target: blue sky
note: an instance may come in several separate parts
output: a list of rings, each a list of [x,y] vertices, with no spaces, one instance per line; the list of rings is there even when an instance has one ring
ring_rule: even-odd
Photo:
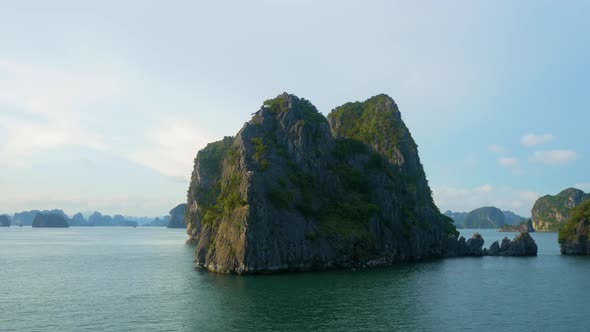
[[[347,101],[363,100],[380,92],[394,97],[419,147],[420,155],[439,208],[463,211],[490,204],[528,215],[536,197],[573,186],[590,191],[590,177],[587,173],[590,76],[589,3],[585,1],[406,1],[220,1],[216,2],[182,1],[21,1],[3,5],[0,17],[0,212],[7,213],[36,208],[62,208],[68,213],[93,210],[131,215],[161,215],[185,199],[193,158],[207,142],[235,134],[266,99],[285,91],[311,100],[324,114]]]

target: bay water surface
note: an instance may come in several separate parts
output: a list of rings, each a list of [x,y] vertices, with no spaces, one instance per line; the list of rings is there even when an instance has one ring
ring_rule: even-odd
[[[590,258],[560,256],[556,233],[532,233],[539,247],[538,257],[495,257],[455,258],[397,265],[389,268],[252,276],[221,275],[195,270],[192,264],[194,253],[191,247],[184,244],[186,237],[185,230],[158,228],[108,228],[72,227],[68,229],[11,228],[0,228],[0,331],[307,331],[311,330],[422,331],[581,331],[588,330],[590,270]],[[478,230],[486,240],[485,247],[505,236],[513,238],[516,233],[500,233],[494,230]],[[471,236],[475,230],[462,230],[462,235]]]

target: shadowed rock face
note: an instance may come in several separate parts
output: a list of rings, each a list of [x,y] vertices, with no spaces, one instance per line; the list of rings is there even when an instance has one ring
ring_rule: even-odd
[[[180,204],[174,208],[169,212],[171,217],[169,222],[167,226],[167,228],[186,228],[185,218],[185,214],[186,204]]]
[[[387,95],[380,95],[363,102],[349,103],[333,110],[326,120],[309,101],[287,94],[283,94],[265,103],[235,136],[210,144],[197,155],[188,194],[187,213],[187,231],[191,242],[196,243],[195,265],[217,272],[254,273],[288,270],[316,270],[364,265],[371,266],[387,265],[397,262],[456,255],[468,250],[456,238],[457,232],[450,219],[442,215],[434,204],[418,154],[416,145],[403,121],[395,102]]]

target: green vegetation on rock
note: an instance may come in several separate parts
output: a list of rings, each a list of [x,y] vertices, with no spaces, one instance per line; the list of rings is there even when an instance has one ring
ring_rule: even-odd
[[[559,231],[558,236],[558,241],[561,246],[561,251],[563,254],[574,255],[590,255],[590,200],[585,200],[570,211],[570,217],[564,225]]]
[[[590,194],[586,194],[581,190],[573,188],[569,188],[554,196],[548,195],[539,198],[535,203],[531,211],[534,228],[538,231],[558,231],[569,218],[571,209],[582,202],[590,199]]]

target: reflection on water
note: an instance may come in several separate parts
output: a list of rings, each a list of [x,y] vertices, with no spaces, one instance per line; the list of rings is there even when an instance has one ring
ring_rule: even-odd
[[[588,306],[580,292],[584,290],[590,273],[590,260],[586,257],[561,257],[554,233],[533,233],[539,247],[539,256],[522,258],[507,257],[459,258],[398,265],[384,269],[252,276],[219,275],[193,269],[193,250],[184,244],[185,231],[156,228],[145,229],[107,228],[33,229],[25,228],[0,229],[0,291],[0,330],[17,331],[38,329],[68,331],[101,330],[162,331],[254,330],[258,331],[295,330],[517,330],[584,330]],[[515,234],[481,230],[487,248],[494,241]],[[474,230],[463,233],[470,237]]]

